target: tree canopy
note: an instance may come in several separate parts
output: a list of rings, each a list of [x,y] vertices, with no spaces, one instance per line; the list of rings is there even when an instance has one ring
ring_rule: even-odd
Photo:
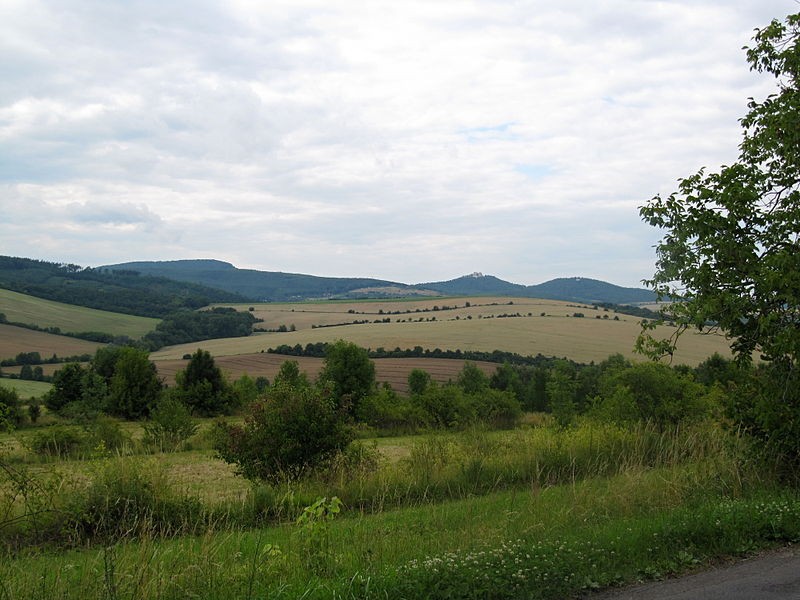
[[[671,353],[678,335],[687,328],[718,327],[731,337],[733,351],[739,361],[749,362],[756,351],[767,360],[794,365],[800,353],[800,58],[800,13],[757,30],[752,47],[746,50],[751,69],[775,76],[778,90],[763,101],[749,100],[748,112],[741,122],[744,131],[738,161],[711,174],[704,170],[679,181],[678,191],[665,198],[657,196],[639,210],[645,222],[666,231],[657,248],[657,271],[649,283],[662,299],[678,299],[668,309],[678,325],[675,337],[660,341],[646,334],[640,341],[640,348],[653,354]]]

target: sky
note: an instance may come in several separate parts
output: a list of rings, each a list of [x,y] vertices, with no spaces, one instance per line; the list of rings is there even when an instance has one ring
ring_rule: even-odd
[[[520,284],[537,284],[556,277],[583,276],[634,287],[653,275],[659,232],[641,221],[637,209],[654,196],[674,192],[678,181],[704,167],[714,170],[736,159],[748,97],[762,99],[775,90],[775,80],[749,70],[742,47],[750,42],[755,29],[800,10],[797,0],[470,0],[230,0],[224,1],[0,0],[0,254],[93,266],[131,261],[215,258],[245,268],[329,276],[372,277],[406,283],[447,280],[477,271]]]

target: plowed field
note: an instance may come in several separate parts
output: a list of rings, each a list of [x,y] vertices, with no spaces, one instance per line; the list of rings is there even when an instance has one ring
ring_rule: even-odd
[[[376,378],[379,383],[388,382],[396,392],[407,393],[407,379],[410,372],[416,368],[427,371],[433,380],[442,383],[455,379],[465,364],[464,360],[412,358],[388,358],[374,360],[376,371]],[[222,356],[215,359],[216,364],[233,380],[246,373],[250,377],[265,376],[272,382],[282,363],[287,360],[297,360],[301,368],[313,381],[322,369],[323,359],[318,358],[296,357],[264,353],[233,356]],[[176,373],[184,368],[188,361],[184,360],[159,360],[155,362],[159,375],[169,384],[174,383]],[[477,366],[488,375],[493,374],[498,365],[487,362],[475,362]]]

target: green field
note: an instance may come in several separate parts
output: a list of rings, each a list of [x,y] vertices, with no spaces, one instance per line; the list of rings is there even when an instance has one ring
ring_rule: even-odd
[[[110,312],[55,302],[3,289],[0,289],[0,313],[4,313],[8,321],[35,325],[41,328],[58,327],[63,333],[103,332],[118,336],[126,336],[137,339],[155,328],[160,319],[149,318]]]
[[[0,387],[16,390],[20,398],[24,400],[32,398],[39,398],[51,389],[52,385],[49,383],[34,381],[29,381],[16,379],[2,378],[0,381]]]
[[[254,314],[265,321],[257,326],[268,329],[294,325],[296,330],[282,333],[257,333],[248,337],[210,340],[166,348],[152,354],[153,360],[176,359],[201,347],[218,356],[258,353],[275,346],[328,342],[343,339],[367,348],[405,349],[414,347],[487,351],[500,350],[526,355],[565,357],[580,362],[602,361],[612,354],[620,353],[633,360],[645,360],[634,352],[635,339],[641,330],[640,318],[565,302],[518,298],[473,298],[410,300],[406,302],[350,302],[275,304],[253,304]],[[721,335],[686,333],[673,359],[675,364],[697,365],[715,352],[730,357],[729,342]],[[321,326],[355,321],[368,320],[365,324],[325,327]],[[669,336],[674,330],[663,326],[660,331]],[[442,306],[459,306],[455,309],[441,310]],[[239,310],[247,310],[249,306],[235,305]],[[373,323],[388,318],[389,323]],[[572,316],[576,313],[584,314],[583,318]]]

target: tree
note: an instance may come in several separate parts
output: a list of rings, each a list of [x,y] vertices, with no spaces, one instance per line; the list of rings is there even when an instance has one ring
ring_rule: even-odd
[[[649,283],[662,299],[681,299],[669,308],[678,325],[678,334],[690,326],[703,330],[711,324],[729,334],[737,359],[748,363],[753,352],[760,352],[767,361],[795,364],[800,354],[800,154],[800,14],[788,16],[785,24],[775,21],[755,35],[755,46],[746,52],[752,69],[773,74],[777,78],[779,91],[761,103],[751,100],[748,114],[741,120],[744,130],[738,161],[710,175],[703,170],[679,182],[679,190],[666,198],[657,196],[639,211],[646,222],[667,232],[657,247],[657,271]],[[643,338],[644,349],[670,352],[674,347],[674,338],[667,341]]]
[[[731,340],[731,346],[738,363],[747,364],[757,352],[768,365],[759,371],[761,377],[771,380],[757,388],[774,390],[774,395],[754,410],[737,413],[753,432],[774,444],[791,460],[800,460],[800,391],[797,386],[797,364],[800,348],[800,151],[800,14],[792,14],[782,22],[775,20],[754,35],[754,45],[746,50],[750,69],[775,76],[778,91],[763,101],[749,100],[747,115],[742,119],[743,137],[737,162],[708,175],[704,169],[679,182],[678,191],[665,198],[657,196],[639,210],[644,221],[667,232],[657,246],[657,271],[649,283],[662,299],[679,300],[669,306],[669,316],[678,326],[670,339],[654,339],[652,322],[640,338],[638,348],[653,356],[673,353],[678,336],[687,329],[720,328]]]
[[[221,371],[208,351],[198,349],[192,356],[186,368],[177,375],[176,379],[177,387],[182,393],[184,402],[192,412],[202,416],[213,416],[230,413],[236,405],[236,396]]]
[[[408,375],[407,379],[409,391],[412,395],[418,395],[424,393],[431,381],[431,377],[429,373],[423,369],[415,368]]]
[[[44,404],[50,411],[59,412],[68,404],[82,400],[83,396],[83,381],[86,371],[79,363],[69,363],[55,372],[53,376],[53,387],[44,397]]]
[[[119,354],[109,388],[108,410],[112,413],[127,419],[140,419],[148,416],[151,410],[156,404],[161,393],[162,385],[157,376],[157,372],[146,351],[130,347],[122,347]]]
[[[340,406],[348,406],[348,412],[352,415],[357,414],[359,402],[374,390],[375,384],[375,367],[366,350],[353,343],[339,340],[326,348],[326,355],[323,369],[319,376],[320,382],[330,384],[335,398]]]
[[[473,362],[466,362],[457,377],[457,384],[466,394],[474,394],[489,388],[489,379]]]
[[[577,386],[573,372],[566,363],[561,361],[550,372],[546,384],[546,391],[550,407],[557,424],[561,428],[565,428],[572,424],[576,416],[575,398]]]

